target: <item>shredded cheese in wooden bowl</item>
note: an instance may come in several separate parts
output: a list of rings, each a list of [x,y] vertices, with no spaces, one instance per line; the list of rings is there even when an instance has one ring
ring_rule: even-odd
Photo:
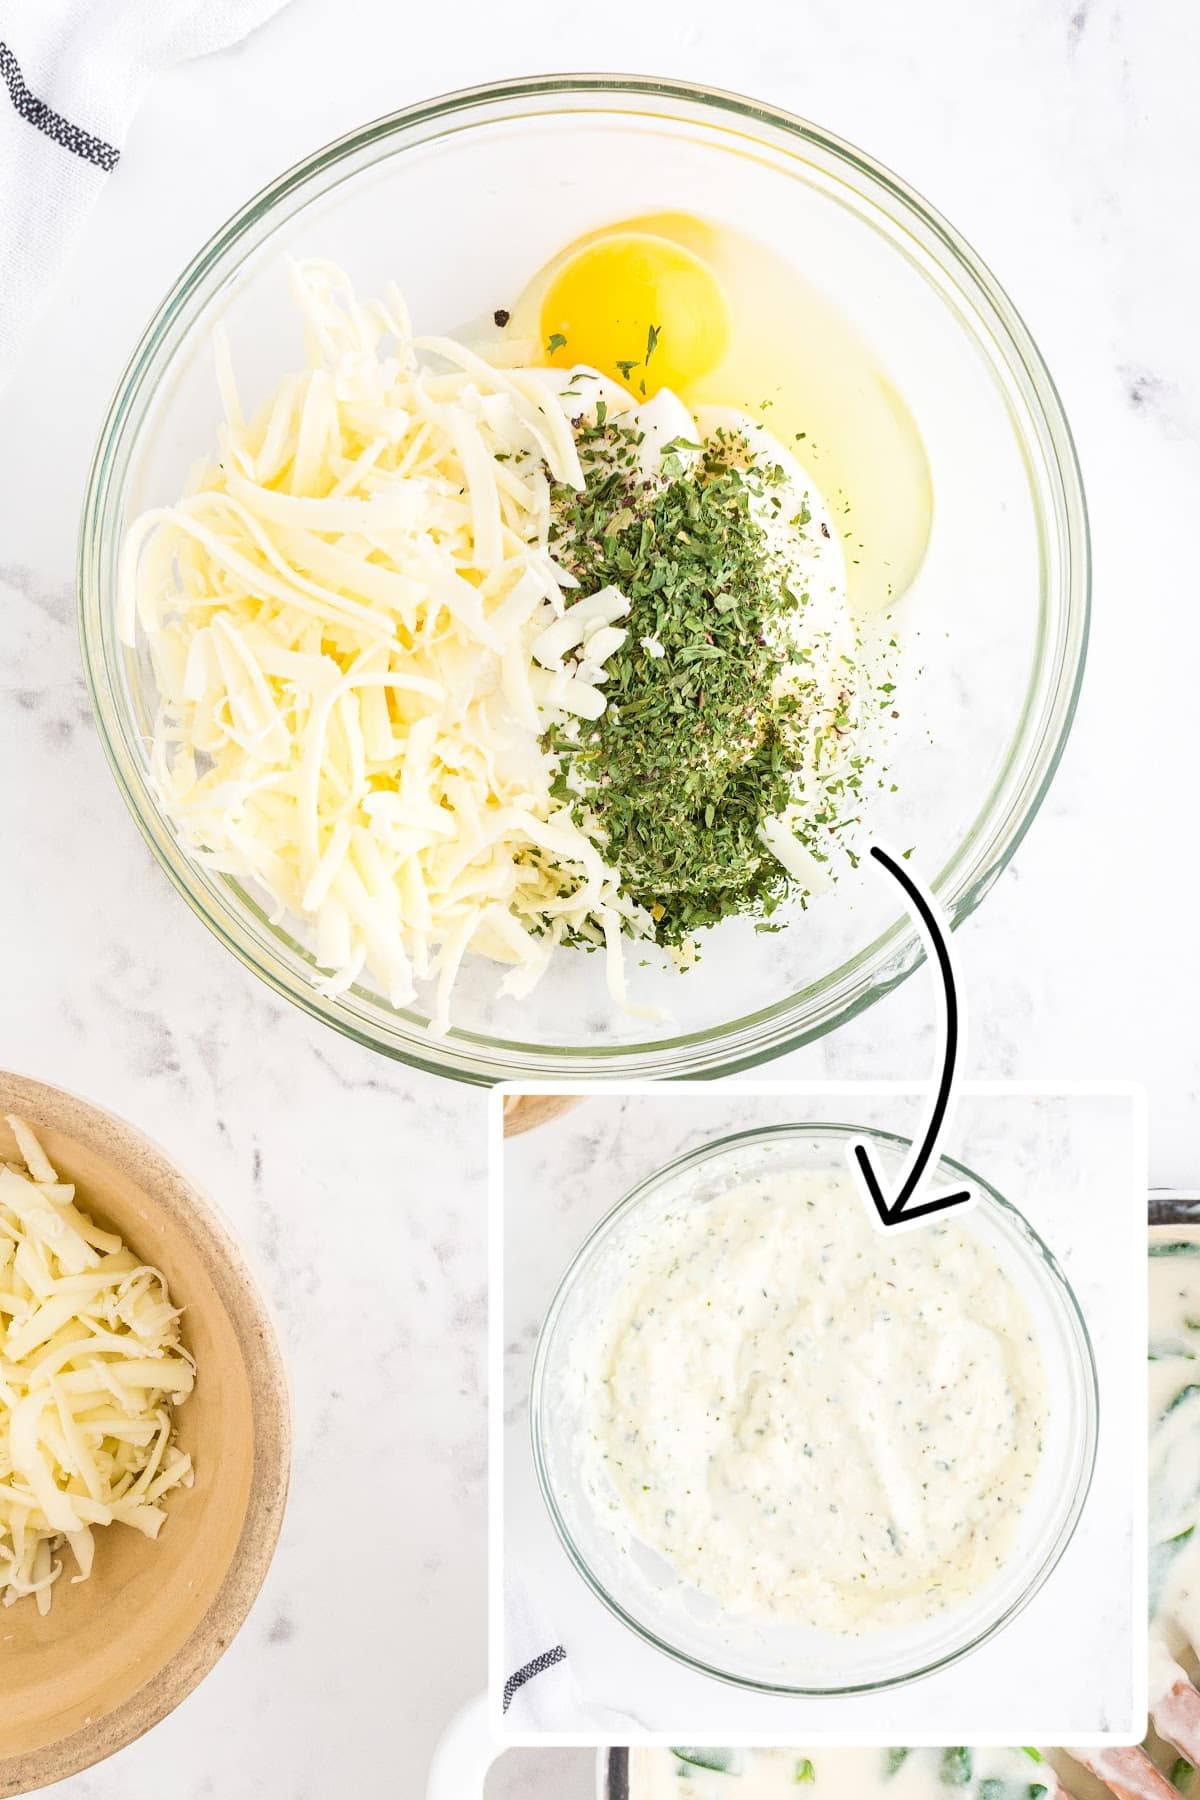
[[[121,1522],[155,1539],[167,1515],[159,1502],[169,1491],[192,1482],[192,1459],[175,1444],[173,1406],[186,1399],[194,1386],[194,1364],[184,1344],[164,1278],[76,1206],[74,1184],[60,1182],[36,1135],[20,1118],[8,1115],[22,1161],[0,1163],[0,1594],[6,1606],[32,1595],[41,1614],[47,1613],[68,1546],[81,1582],[91,1574],[95,1552],[93,1528]]]

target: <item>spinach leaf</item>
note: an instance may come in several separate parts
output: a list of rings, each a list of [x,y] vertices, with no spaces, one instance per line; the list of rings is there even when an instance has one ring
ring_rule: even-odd
[[[940,1783],[945,1786],[965,1786],[971,1783],[973,1775],[973,1754],[971,1748],[961,1747],[943,1749],[940,1770]]]
[[[672,1753],[682,1764],[736,1777],[744,1773],[745,1764],[743,1752],[737,1749],[708,1747],[694,1748],[682,1748],[672,1747]]]

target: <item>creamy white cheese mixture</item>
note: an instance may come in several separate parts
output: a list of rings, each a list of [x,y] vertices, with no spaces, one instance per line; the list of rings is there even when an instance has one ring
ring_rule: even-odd
[[[810,1794],[817,1800],[944,1800],[952,1793],[960,1800],[1038,1800],[1055,1789],[1055,1777],[1033,1751],[1005,1748],[946,1751],[938,1749],[891,1750],[880,1747],[851,1749],[691,1751],[685,1754],[729,1763],[726,1770],[700,1768],[669,1749],[639,1748],[630,1752],[630,1800],[797,1800]]]
[[[680,1205],[649,1226],[580,1360],[590,1436],[583,1455],[593,1503],[614,1529],[662,1554],[681,1578],[734,1612],[846,1635],[930,1618],[979,1590],[1009,1557],[1038,1470],[1047,1401],[1042,1360],[1025,1303],[988,1248],[965,1228],[937,1224],[896,1238],[875,1231],[848,1176],[820,1173],[761,1178],[710,1200]]]
[[[1149,1496],[1150,1699],[1152,1706],[1183,1673],[1177,1660],[1193,1645],[1200,1645],[1200,1231],[1172,1226],[1152,1232],[1149,1264],[1150,1300],[1149,1391],[1150,1439]]]

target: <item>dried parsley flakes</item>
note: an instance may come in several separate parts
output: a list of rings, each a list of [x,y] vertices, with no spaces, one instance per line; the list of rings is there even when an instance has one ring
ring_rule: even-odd
[[[608,418],[602,405],[595,424],[578,432],[586,490],[554,489],[552,547],[588,594],[612,583],[630,599],[629,638],[607,659],[606,712],[593,724],[555,728],[548,745],[560,760],[555,792],[621,871],[623,889],[652,916],[660,945],[686,951],[696,930],[740,913],[769,917],[795,884],[759,838],[759,826],[796,803],[806,768],[813,787],[799,839],[821,862],[828,858],[830,838],[853,817],[862,764],[828,752],[853,727],[850,659],[832,710],[814,678],[806,678],[796,625],[809,600],[760,518],[781,511],[789,491],[775,466],[756,467],[743,439],[720,435],[703,446],[666,446],[659,477],[647,479],[638,458],[639,434]]]

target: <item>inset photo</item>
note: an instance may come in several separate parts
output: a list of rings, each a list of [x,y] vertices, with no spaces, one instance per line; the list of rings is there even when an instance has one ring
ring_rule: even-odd
[[[798,1791],[809,1800],[948,1800],[948,1791],[959,1800],[1111,1800],[1120,1795],[1139,1800],[1178,1800],[1176,1788],[1101,1782],[1064,1751],[1042,1751],[1034,1747],[865,1747],[861,1748],[683,1749],[650,1746],[638,1748],[570,1749],[513,1749],[502,1755],[488,1775],[483,1800],[797,1800]]]
[[[799,1088],[775,1082],[711,1091],[682,1085],[505,1098],[493,1137],[493,1539],[492,1724],[504,1743],[741,1743],[938,1747],[951,1734],[975,1744],[1135,1742],[1145,1730],[1145,1120],[1141,1098],[1130,1088],[1053,1091],[965,1085],[926,1168],[919,1168],[929,1097],[897,1088]]]

